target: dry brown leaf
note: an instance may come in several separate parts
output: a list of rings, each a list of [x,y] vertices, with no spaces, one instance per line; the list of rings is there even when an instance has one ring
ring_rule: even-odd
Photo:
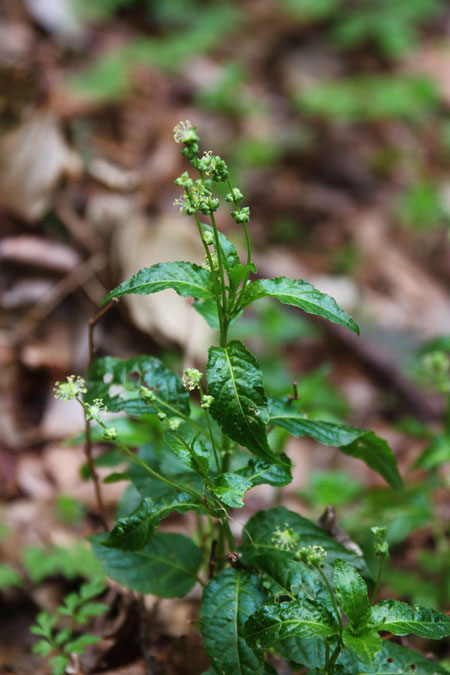
[[[77,252],[69,246],[40,237],[28,235],[22,235],[15,237],[9,237],[5,238],[0,241],[0,260],[8,260],[6,261],[41,267],[50,270],[65,273],[70,271],[80,264],[81,260]]]
[[[49,111],[42,109],[31,113],[14,129],[0,137],[0,205],[14,212],[29,221],[35,221],[42,217],[50,207],[54,190],[65,173],[78,174],[81,170],[81,163],[79,158],[66,143],[58,119]]]

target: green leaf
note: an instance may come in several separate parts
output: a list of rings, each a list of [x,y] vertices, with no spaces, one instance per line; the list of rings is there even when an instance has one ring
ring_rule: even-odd
[[[81,607],[78,611],[75,616],[77,622],[81,624],[85,623],[92,617],[98,616],[105,613],[109,610],[109,605],[101,602],[88,602]]]
[[[207,299],[213,298],[211,273],[203,267],[190,262],[178,261],[180,262],[158,263],[149,268],[142,269],[130,279],[122,283],[110,292],[103,300],[101,305],[114,298],[129,294],[147,295],[168,289],[172,289],[182,296]]]
[[[193,470],[199,472],[203,477],[208,474],[210,454],[204,443],[198,434],[193,438],[184,435],[183,439],[190,449],[190,451],[178,436],[172,432],[169,431],[164,433],[164,440],[181,462]]]
[[[221,250],[223,265],[227,272],[241,265],[241,260],[235,247],[227,237],[222,232],[218,231],[219,244]],[[213,228],[209,225],[202,223],[202,228],[212,234],[214,234]]]
[[[257,270],[253,262],[248,265],[239,265],[230,270],[229,270],[228,274],[232,287],[238,287],[241,282],[247,276],[251,273],[257,274]]]
[[[265,595],[258,578],[255,574],[229,569],[221,572],[211,580],[204,591],[200,609],[200,622],[206,651],[217,675],[261,675],[263,671],[263,654],[250,648],[243,637],[243,627],[249,616],[253,614],[264,602]]]
[[[366,585],[362,577],[354,567],[346,561],[338,559],[334,565],[334,582],[337,598],[341,609],[348,619],[353,629],[364,627],[368,623],[371,613],[371,606],[368,595]]]
[[[285,464],[271,464],[259,458],[254,457],[250,459],[247,465],[236,472],[237,473],[250,481],[253,486],[263,484],[267,484],[280,487],[287,485],[292,481],[291,467],[289,466],[290,462],[289,458],[285,454],[280,454],[280,457],[285,460]]]
[[[52,667],[52,675],[63,675],[66,673],[66,669],[70,662],[70,657],[61,655],[56,655],[49,660],[49,663]]]
[[[173,512],[183,513],[190,510],[201,511],[206,511],[204,504],[195,501],[190,494],[175,492],[161,497],[155,500],[144,498],[135,511],[128,515],[119,519],[106,539],[102,543],[105,547],[130,551],[137,551],[143,548],[149,541],[163,519]]]
[[[276,648],[278,653],[285,658],[295,663],[311,669],[326,663],[324,640],[319,637],[315,637],[306,639],[290,638],[279,642]],[[341,672],[346,675],[358,675],[360,672],[360,663],[355,654],[351,650],[344,649],[338,657],[336,663],[344,670],[330,671],[333,672]]]
[[[230,507],[239,508],[244,507],[243,497],[248,490],[252,487],[252,482],[241,476],[235,473],[227,472],[219,475],[214,479],[213,486],[213,492],[218,498]]]
[[[220,325],[217,310],[217,305],[215,300],[209,300],[195,299],[193,305],[194,309],[202,316],[211,328],[218,331],[220,330]],[[242,310],[235,314],[228,325],[233,326],[242,314]]]
[[[93,645],[99,642],[101,639],[100,637],[88,634],[84,634],[71,641],[64,646],[64,653],[68,655],[71,654],[83,654],[86,647]]]
[[[16,586],[20,586],[23,584],[23,580],[20,574],[11,566],[7,564],[0,564],[0,591],[10,587]]]
[[[52,652],[53,648],[51,644],[47,641],[43,639],[33,644],[32,649],[32,653],[36,654],[44,658],[48,656]]]
[[[106,574],[119,583],[140,593],[169,598],[183,596],[191,590],[196,583],[198,571],[202,561],[202,555],[200,549],[188,538],[179,534],[158,532],[142,550],[133,552],[111,549],[102,545],[103,535],[97,535],[91,539],[94,552],[103,565]]]
[[[404,673],[414,673],[417,675],[448,675],[448,671],[443,668],[437,663],[426,658],[417,652],[410,650],[390,641],[384,640],[381,651],[375,656],[373,665],[368,672],[363,667],[357,670],[358,675],[388,675]]]
[[[398,471],[396,460],[387,442],[377,436],[374,432],[355,428],[350,426],[309,419],[286,399],[276,399],[270,398],[270,422],[286,429],[293,435],[297,437],[310,436],[323,445],[338,447],[343,453],[363,460],[368,466],[376,471],[396,490],[402,489],[403,485],[401,477]]]
[[[286,277],[279,277],[275,279],[262,279],[247,285],[242,300],[242,306],[245,307],[257,300],[264,297],[273,297],[282,303],[298,307],[307,313],[320,316],[332,322],[347,327],[359,335],[359,328],[353,320],[336,302],[332,297],[321,292],[309,283],[302,280],[293,280]]]
[[[420,637],[430,639],[442,639],[450,634],[450,617],[433,609],[415,605],[414,608],[403,602],[392,600],[385,600],[375,605],[372,609],[372,622],[376,625],[378,630],[388,631],[396,635],[407,635],[412,633]]]
[[[306,599],[271,605],[265,605],[250,617],[244,627],[244,636],[250,646],[259,649],[267,649],[279,640],[294,637],[309,638],[317,635],[328,636],[335,635],[338,629],[332,615],[326,608]]]
[[[328,602],[328,596],[324,586],[317,574],[303,563],[292,560],[277,552],[272,551],[256,557],[253,564],[259,570],[264,573],[265,577],[272,583],[270,590],[271,594],[276,596],[283,595],[289,596],[293,599],[308,598],[313,600],[318,599]]]
[[[37,635],[50,639],[52,636],[52,632],[57,622],[57,617],[44,610],[37,615],[36,619],[36,623],[30,627],[30,632]]]
[[[382,648],[382,641],[378,633],[373,631],[364,633],[357,636],[351,633],[348,627],[344,630],[343,637],[344,645],[352,650],[363,663],[371,665],[374,657]]]
[[[102,398],[109,411],[114,412],[124,411],[133,416],[158,412],[151,404],[146,404],[138,394],[138,387],[142,384],[153,390],[157,397],[156,401],[159,408],[168,415],[188,417],[190,411],[189,402],[189,394],[185,389],[179,376],[165,367],[160,360],[154,357],[145,355],[128,359],[123,359],[112,357],[106,357],[95,360],[87,372],[86,381],[88,392],[84,398],[89,402],[96,398]],[[139,380],[139,384],[134,381],[137,374]],[[121,390],[118,394],[117,388]]]
[[[450,463],[450,435],[442,435],[433,440],[415,461],[414,466],[419,468],[423,468],[428,470],[432,470]]]
[[[210,409],[211,415],[218,423],[224,433],[237,443],[246,447],[254,454],[271,463],[283,463],[273,452],[268,445],[266,427],[269,417],[268,404],[262,381],[261,369],[257,360],[239,341],[232,341],[225,347],[210,347],[207,369],[208,393],[214,399]]]
[[[309,520],[304,518],[298,514],[283,507],[277,507],[258,512],[247,523],[243,532],[243,550],[245,554],[246,564],[252,564],[255,557],[259,555],[263,556],[267,553],[274,553],[292,559],[295,550],[300,546],[320,545],[326,550],[327,554],[324,561],[325,565],[332,565],[335,560],[340,558],[347,561],[363,573],[365,577],[370,577],[369,573],[363,558],[358,556],[353,552],[346,549],[331,537],[322,529]],[[292,546],[280,549],[281,536],[287,529],[292,533]]]

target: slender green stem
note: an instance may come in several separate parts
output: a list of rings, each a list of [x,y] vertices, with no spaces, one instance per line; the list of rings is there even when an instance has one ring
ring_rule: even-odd
[[[227,313],[227,299],[224,269],[222,258],[222,252],[219,239],[218,230],[214,214],[215,213],[211,212],[210,216],[214,234],[216,251],[218,262],[220,279],[221,283],[222,301],[225,317]]]
[[[247,265],[250,265],[252,257],[251,252],[251,245],[247,225],[246,223],[242,223],[246,242],[247,256]],[[237,313],[240,307],[240,299],[241,299],[249,278],[249,271],[247,271],[243,281],[242,286],[234,307],[234,312]],[[227,179],[227,184],[230,191],[231,195],[233,195],[233,189],[231,183],[229,179]],[[233,198],[233,202],[236,210],[239,210],[239,203]]]
[[[227,472],[229,468],[229,464],[230,456],[229,447],[230,441],[228,436],[222,433],[222,465],[221,469],[222,473]]]
[[[333,653],[327,665],[327,671],[331,670],[334,665],[335,664],[338,657],[341,652],[342,648],[341,644],[338,644]]]
[[[340,610],[339,610],[333,590],[326,576],[318,566],[314,568],[317,572],[321,578],[325,585],[329,593],[332,604],[339,624],[340,632],[342,635],[343,629],[343,624]]]
[[[382,577],[383,563],[384,558],[380,557],[378,559],[378,570],[376,582],[374,590],[370,600],[371,604],[373,604],[377,596],[379,589]]]
[[[323,640],[325,648],[325,652],[326,666],[328,666],[330,658],[329,649],[329,644],[327,639],[326,636],[323,636]]]
[[[220,472],[220,463],[218,453],[215,442],[213,434],[212,429],[209,412],[206,408],[202,408],[204,412],[206,417],[209,434],[211,442],[217,469],[218,472]],[[199,384],[199,389],[201,398],[203,398],[204,394],[202,387]]]
[[[205,250],[208,263],[211,273],[213,284],[213,288],[216,301],[221,338],[221,342],[224,333],[223,322],[224,318],[223,313],[223,309],[220,300],[220,289],[218,283],[217,277],[214,270],[214,266],[210,251],[208,246],[205,241],[202,227],[197,212],[195,215],[195,219],[201,240]]]

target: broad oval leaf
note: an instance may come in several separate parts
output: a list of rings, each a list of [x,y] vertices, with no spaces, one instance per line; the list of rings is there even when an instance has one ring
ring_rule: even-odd
[[[236,472],[250,481],[253,486],[263,484],[267,484],[280,487],[287,485],[292,481],[292,476],[290,462],[289,458],[285,455],[280,455],[281,458],[285,460],[285,464],[271,464],[259,458],[254,457],[250,459],[247,465]]]
[[[185,596],[193,587],[197,580],[197,575],[202,562],[201,550],[188,538],[180,534],[158,532],[142,550],[133,552],[108,548],[102,545],[105,535],[97,535],[91,538],[94,553],[103,565],[105,573],[120,584],[143,594],[151,594],[161,597],[169,598]]]
[[[385,600],[375,605],[372,609],[372,620],[378,630],[382,630],[390,632],[396,635],[407,635],[412,633],[420,637],[431,639],[441,639],[450,635],[450,617],[431,608],[424,607],[419,605],[412,607],[403,602],[392,600]]]
[[[364,664],[372,665],[375,655],[381,651],[382,645],[381,637],[374,631],[368,631],[362,634],[354,635],[347,627],[343,633],[343,641],[345,646],[351,649]]]
[[[207,369],[208,394],[214,396],[210,410],[212,417],[217,421],[223,432],[236,442],[247,448],[254,454],[271,463],[283,463],[283,461],[272,452],[268,444],[266,428],[269,418],[268,404],[262,381],[262,375],[259,363],[240,341],[231,341],[226,347],[210,347]]]
[[[258,576],[249,572],[244,572],[233,569],[229,569],[221,572],[209,582],[204,591],[200,611],[201,630],[203,635],[205,648],[215,672],[219,675],[259,675],[263,673],[263,652],[253,650],[246,642],[243,636],[243,628],[249,616],[253,614],[264,602],[265,594],[261,586]]]
[[[155,501],[149,498],[144,498],[135,511],[128,515],[118,519],[108,537],[102,542],[103,546],[130,551],[136,551],[142,549],[148,542],[163,519],[173,512],[183,513],[190,510],[205,512],[206,508],[203,503],[195,501],[190,494],[178,493],[166,495]]]
[[[189,394],[185,389],[179,376],[165,367],[159,359],[151,356],[140,356],[129,359],[123,359],[112,357],[105,357],[94,361],[87,373],[86,379],[87,393],[84,398],[90,402],[96,398],[101,398],[110,412],[125,411],[129,414],[135,416],[158,412],[153,406],[144,402],[138,393],[138,386],[130,377],[138,375],[139,382],[152,390],[156,394],[158,407],[168,415],[188,417],[190,411],[189,402]],[[121,389],[120,393],[116,392]]]
[[[334,563],[334,583],[338,600],[341,609],[348,619],[353,629],[361,628],[367,625],[371,615],[371,606],[368,595],[366,585],[362,577],[354,567],[346,561],[339,559]]]
[[[272,605],[265,605],[249,618],[244,628],[245,638],[250,646],[259,649],[267,649],[278,641],[291,637],[309,638],[317,635],[326,636],[335,635],[338,629],[334,618],[326,608],[318,604],[316,605],[311,601],[305,599],[289,602],[285,602]]]
[[[238,474],[230,472],[226,472],[215,477],[213,484],[213,492],[220,500],[230,507],[239,508],[244,507],[243,497],[248,490],[253,486],[249,480]]]
[[[332,565],[336,559],[343,559],[356,567],[365,577],[370,578],[370,574],[366,566],[363,558],[348,550],[311,521],[284,507],[275,507],[257,513],[248,521],[243,531],[243,549],[246,564],[252,564],[255,556],[264,555],[268,552],[292,559],[296,549],[300,546],[320,545],[326,550],[327,555],[324,561],[325,565]]]
[[[435,662],[430,660],[418,653],[387,640],[384,640],[381,651],[375,656],[373,664],[370,669],[360,668],[354,672],[358,675],[388,675],[406,673],[414,673],[417,675],[448,675],[448,671]]]
[[[193,470],[204,476],[208,474],[210,454],[205,444],[198,433],[193,439],[191,433],[184,438],[185,442],[189,447],[189,450],[179,437],[172,432],[169,431],[164,433],[164,440],[181,462]]]
[[[130,294],[147,295],[168,289],[172,289],[182,296],[208,299],[213,297],[212,286],[212,277],[210,272],[204,268],[193,263],[182,261],[174,262],[158,263],[148,268],[143,268],[128,280],[123,282],[109,293],[103,300],[101,305],[112,299]]]
[[[271,582],[270,593],[277,598],[281,595],[289,596],[293,599],[308,598],[314,600],[318,599],[325,603],[329,603],[329,595],[323,583],[317,574],[303,563],[285,557],[277,552],[265,552],[264,555],[257,556],[254,561],[254,566],[264,574],[266,579]]]
[[[279,277],[274,279],[262,279],[247,285],[242,300],[242,306],[244,307],[263,297],[273,297],[282,303],[297,307],[310,314],[317,315],[348,328],[359,335],[359,328],[353,320],[337,303],[331,296],[321,292],[309,283],[299,279],[293,280],[286,277]]]
[[[290,402],[286,399],[277,399],[271,398],[269,402],[270,406],[270,422],[284,428],[297,437],[310,436],[318,442],[328,446],[338,447],[343,453],[362,460],[371,468],[376,471],[396,490],[401,490],[403,485],[395,457],[387,442],[379,437],[372,431],[358,429],[347,425],[336,424],[331,422],[309,419]]]

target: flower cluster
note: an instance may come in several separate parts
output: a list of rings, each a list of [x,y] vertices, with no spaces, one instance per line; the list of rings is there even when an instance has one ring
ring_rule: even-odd
[[[310,567],[316,567],[320,566],[324,559],[327,554],[325,550],[322,546],[316,545],[311,545],[313,546],[303,547],[298,549],[293,557],[298,561],[304,562],[306,564]]]
[[[425,373],[442,394],[450,394],[450,356],[442,351],[436,351],[426,355],[423,359],[423,366]]]
[[[201,399],[201,407],[206,410],[209,410],[214,400],[213,396],[207,395],[203,395]]]
[[[190,391],[197,389],[195,388],[200,388],[200,382],[204,374],[197,369],[193,368],[189,368],[184,371],[182,376],[182,380],[184,387]]]
[[[150,389],[145,386],[141,386],[139,390],[139,394],[146,404],[150,404],[154,402],[156,399],[156,394]]]
[[[217,210],[219,206],[219,200],[213,196],[210,187],[210,181],[199,179],[195,181],[191,179],[185,179],[183,174],[176,181],[183,181],[183,185],[185,189],[185,193],[174,201],[175,205],[180,207],[180,213],[187,215],[193,215],[199,211],[205,215],[209,215]]]
[[[115,427],[109,427],[104,429],[103,434],[103,438],[106,440],[116,440],[117,436],[117,428]]]
[[[294,532],[292,528],[288,526],[288,523],[285,523],[285,529],[281,530],[278,526],[275,530],[271,539],[272,544],[278,549],[287,551],[292,550],[298,546],[300,539],[299,535]]]
[[[65,382],[55,382],[54,392],[55,398],[66,401],[69,401],[87,392],[84,379],[78,376],[72,375],[67,377]]]
[[[207,151],[196,163],[195,166],[201,173],[205,173],[213,178],[214,181],[219,182],[225,182],[228,178],[229,172],[226,164],[219,155],[213,156],[211,151]]]
[[[107,412],[107,408],[104,404],[103,399],[97,398],[90,404],[85,402],[84,406],[86,413],[86,420],[94,420],[100,423],[100,417],[101,413]]]

